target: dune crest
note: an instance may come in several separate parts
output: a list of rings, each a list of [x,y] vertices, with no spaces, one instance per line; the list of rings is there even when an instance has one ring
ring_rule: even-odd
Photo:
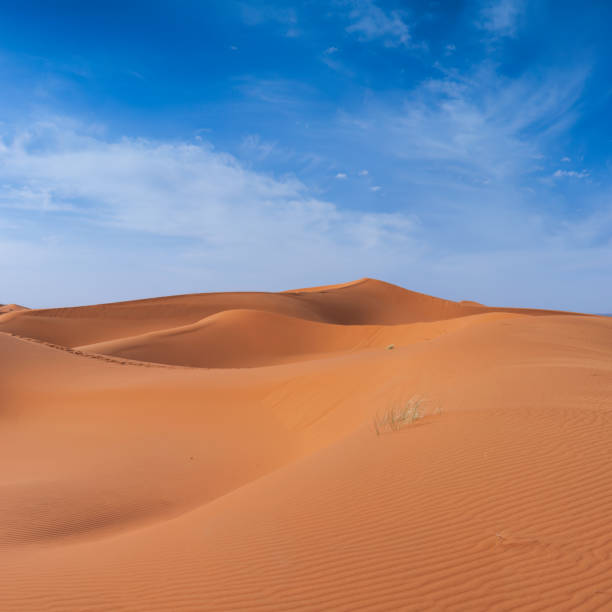
[[[16,304],[0,304],[0,315],[4,315],[8,313],[15,312],[30,310],[23,306]]]

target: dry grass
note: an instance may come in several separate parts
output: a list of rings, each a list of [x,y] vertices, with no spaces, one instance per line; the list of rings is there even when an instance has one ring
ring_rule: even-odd
[[[383,414],[377,414],[374,420],[374,427],[376,434],[380,436],[382,433],[395,432],[406,426],[414,423],[424,417],[424,411],[422,408],[422,400],[415,397],[400,405],[388,408]]]

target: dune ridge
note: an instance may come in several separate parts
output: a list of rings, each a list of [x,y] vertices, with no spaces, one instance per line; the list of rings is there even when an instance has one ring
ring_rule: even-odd
[[[44,610],[606,610],[612,603],[612,501],[610,440],[612,433],[612,318],[450,303],[368,279],[344,285],[295,290],[281,294],[212,294],[2,315],[0,328],[0,610]],[[423,397],[423,418],[395,433],[375,434],[374,416],[415,396]]]
[[[338,285],[292,290],[280,293],[224,293],[194,294],[70,308],[44,309],[13,312],[0,316],[0,331],[11,333],[73,348],[92,349],[96,347],[105,354],[116,347],[123,351],[134,352],[126,346],[140,337],[147,342],[159,340],[160,336],[149,336],[157,331],[176,338],[183,333],[195,332],[198,327],[206,326],[214,320],[208,318],[227,313],[216,324],[228,332],[228,318],[232,319],[231,327],[247,329],[254,317],[263,318],[265,313],[312,323],[326,323],[332,325],[383,326],[433,322],[492,312],[538,315],[551,314],[555,311],[510,309],[481,306],[474,303],[454,302],[415,292],[374,279],[365,278],[360,280]],[[181,359],[181,348],[177,347],[172,353],[171,363],[194,365],[193,355]],[[295,326],[283,319],[287,333]],[[262,366],[262,358],[256,358],[254,363]],[[304,330],[317,328],[303,324]],[[250,310],[260,314],[248,314]],[[153,351],[158,359],[159,352]]]

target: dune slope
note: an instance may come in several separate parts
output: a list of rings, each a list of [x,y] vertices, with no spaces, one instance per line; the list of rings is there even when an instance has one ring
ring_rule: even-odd
[[[64,313],[48,337],[73,340],[76,350],[35,341],[0,333],[0,610],[607,610],[612,604],[612,486],[608,475],[612,472],[612,319],[525,311],[456,311],[432,298],[429,316],[424,298],[384,305],[405,290],[370,282],[289,293],[293,311],[271,294],[233,294],[211,298],[218,309],[201,307],[206,297],[181,296],[176,314],[167,299],[145,304],[159,328],[145,330],[141,310],[110,314],[114,307]],[[423,398],[423,418],[397,431],[376,435],[372,420],[417,395]],[[104,334],[126,333],[91,347],[80,339],[93,336],[97,316]],[[4,324],[41,325],[54,316],[4,318]],[[235,295],[251,296],[237,309]],[[154,362],[204,367],[156,366]],[[254,308],[269,299],[270,308]],[[356,302],[352,312],[347,290]]]
[[[480,317],[509,317],[507,313],[490,313],[440,321],[390,326],[372,325],[338,325],[316,322],[255,310],[225,310],[192,324],[110,341],[76,347],[82,351],[142,361],[197,367],[220,368],[253,367],[314,358],[325,354],[359,350],[374,347],[380,348],[402,346],[438,336],[474,323]]]

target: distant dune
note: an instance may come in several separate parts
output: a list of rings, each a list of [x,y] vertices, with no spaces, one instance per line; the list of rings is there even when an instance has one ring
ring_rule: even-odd
[[[0,304],[0,315],[12,312],[15,312],[29,310],[25,307],[17,304]]]
[[[610,318],[549,311],[496,308],[435,298],[369,278],[350,283],[275,293],[219,293],[186,295],[74,308],[29,310],[13,305],[0,307],[0,611],[137,610],[606,610],[612,605],[612,453],[612,322]],[[384,428],[385,414],[421,397],[418,418],[395,431]]]
[[[248,311],[274,314],[301,320],[336,325],[392,325],[431,322],[490,312],[508,312],[538,315],[554,312],[546,311],[490,308],[471,302],[458,303],[421,294],[373,279],[362,280],[335,286],[295,290],[279,293],[218,293],[185,295],[71,308],[31,310],[0,316],[0,330],[71,347],[87,346],[164,331],[173,336],[192,333],[194,329],[176,329],[189,326],[209,327],[213,324],[224,326],[228,316],[206,321],[213,315],[229,311],[243,311],[232,315],[230,326],[240,326],[242,318],[250,316]]]

